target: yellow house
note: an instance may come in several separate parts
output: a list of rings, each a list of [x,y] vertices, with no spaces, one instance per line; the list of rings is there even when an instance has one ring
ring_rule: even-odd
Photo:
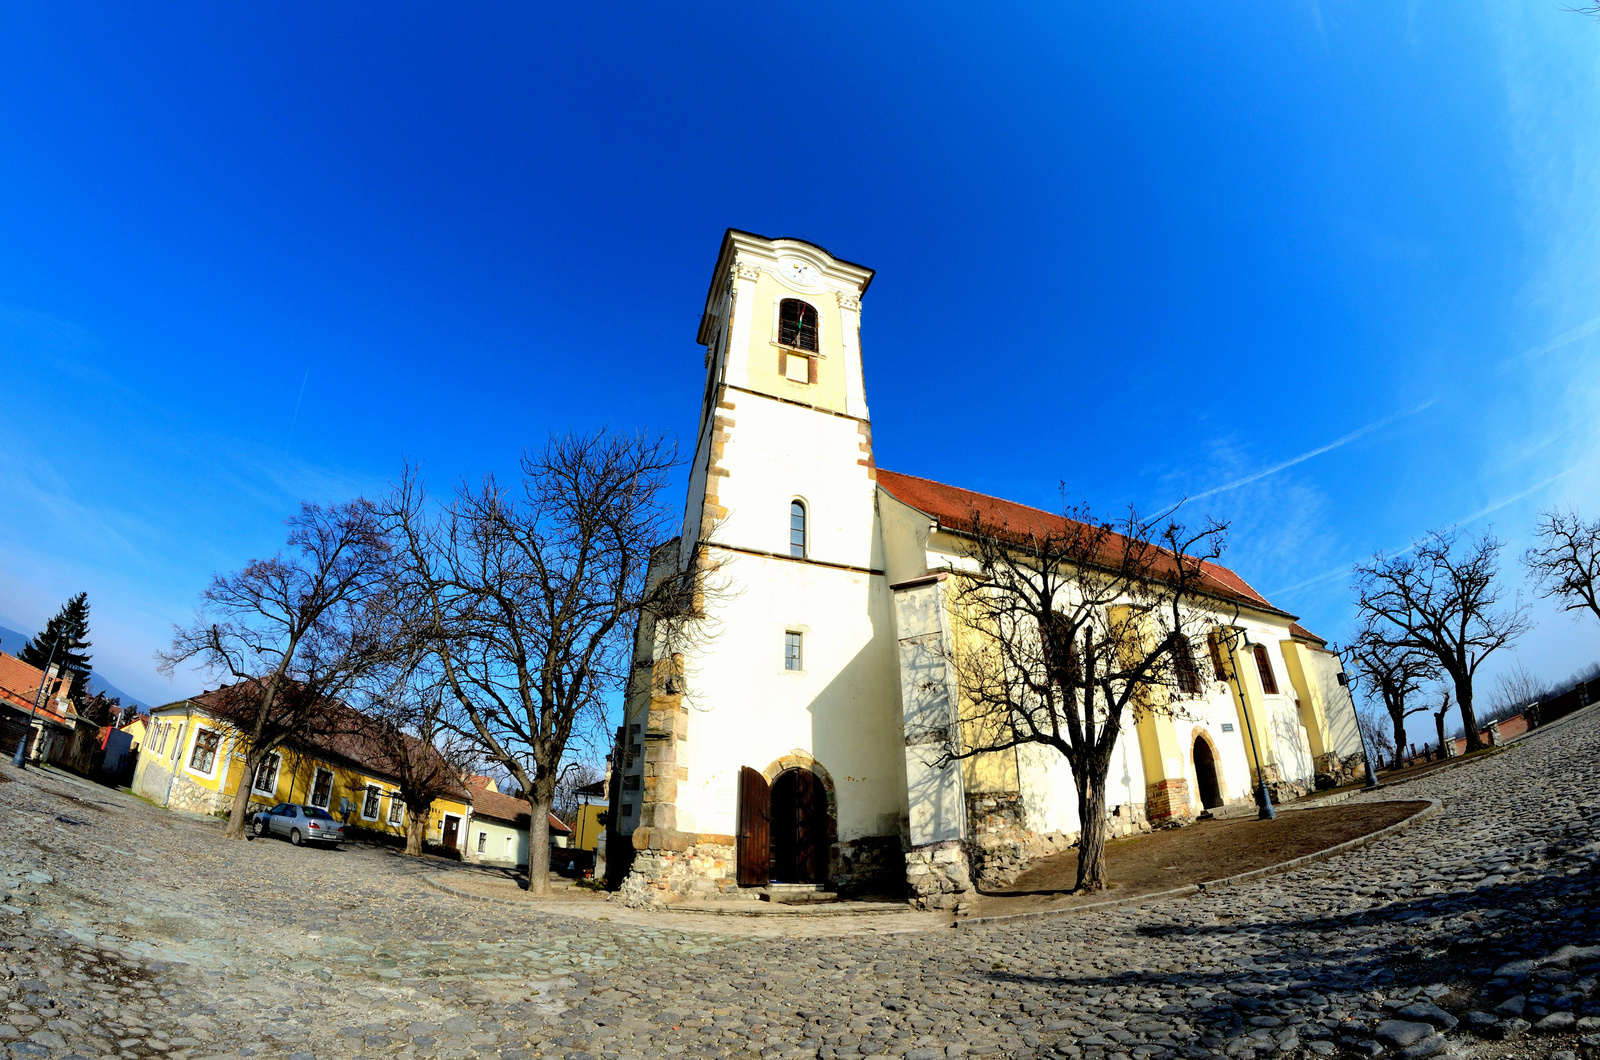
[[[161,806],[211,814],[228,812],[248,754],[247,741],[223,721],[208,693],[153,709],[131,786],[134,792]],[[251,781],[251,812],[285,802],[321,807],[350,827],[403,838],[408,812],[400,796],[398,781],[373,764],[368,744],[358,737],[332,736],[313,746],[287,746],[266,756]],[[465,790],[433,800],[423,841],[458,850],[462,849],[469,810]],[[358,720],[365,716],[341,706]]]
[[[600,836],[606,831],[600,817],[608,808],[609,802],[606,778],[581,787],[577,791],[578,806],[571,823],[572,833],[571,845],[576,849],[591,852],[596,849]],[[608,756],[607,778],[610,773]]]

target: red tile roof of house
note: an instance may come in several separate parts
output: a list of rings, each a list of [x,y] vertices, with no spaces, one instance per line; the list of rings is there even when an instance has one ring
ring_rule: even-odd
[[[399,740],[390,739],[379,721],[342,703],[330,700],[324,707],[321,730],[297,742],[312,752],[320,751],[338,757],[377,774],[399,782],[405,761],[397,755],[427,756],[436,772],[426,773],[420,768],[423,757],[411,757],[420,766],[410,772],[413,778],[437,777],[443,771],[453,779],[443,785],[442,795],[464,801],[468,798],[468,791],[454,780],[458,775],[437,749],[404,732],[397,733]],[[232,712],[228,697],[244,686],[236,684],[200,693],[188,701],[225,720]]]
[[[482,776],[475,776],[467,779],[467,786],[471,792],[471,801],[475,815],[490,817],[526,827],[532,818],[529,804],[523,799],[502,794],[495,789],[490,778]],[[565,834],[571,834],[571,828],[553,814],[549,814],[549,827],[553,831]]]
[[[0,699],[23,710],[28,710],[34,706],[39,689],[45,678],[44,672],[12,655],[0,651]],[[66,716],[46,706],[39,709],[39,713],[48,719],[59,724],[71,724]]]
[[[959,531],[970,524],[975,513],[984,524],[1004,527],[1015,534],[1046,536],[1079,525],[1061,515],[927,479],[881,469],[877,471],[877,484],[896,499],[936,519],[942,528]],[[1214,596],[1279,614],[1288,614],[1271,604],[1236,573],[1218,564],[1207,562],[1203,564],[1205,591]]]

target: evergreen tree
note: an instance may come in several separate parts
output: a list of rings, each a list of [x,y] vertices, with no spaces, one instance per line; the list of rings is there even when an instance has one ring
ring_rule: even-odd
[[[69,599],[48,622],[45,629],[23,647],[18,657],[23,661],[43,671],[51,664],[51,656],[54,649],[54,662],[64,674],[72,674],[70,698],[75,704],[83,704],[89,695],[88,684],[92,670],[91,657],[84,650],[92,646],[89,640],[89,606],[84,591]]]

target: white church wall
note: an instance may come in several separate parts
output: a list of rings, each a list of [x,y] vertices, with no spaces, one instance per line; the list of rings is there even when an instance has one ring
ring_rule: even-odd
[[[684,759],[690,776],[678,786],[678,827],[684,831],[731,835],[736,825],[737,774],[740,765],[760,769],[797,750],[814,757],[835,783],[838,839],[897,834],[905,800],[896,649],[884,576],[825,564],[871,569],[881,563],[875,523],[875,485],[858,461],[863,437],[856,422],[749,393],[729,393],[731,408],[717,479],[718,500],[728,513],[713,538],[734,548],[721,552],[711,641],[688,666],[690,717]],[[790,503],[798,498],[806,509],[808,562],[789,558]],[[785,633],[801,635],[802,670],[785,669]]]
[[[736,823],[738,769],[744,765],[760,770],[797,751],[810,755],[825,769],[836,786],[838,839],[897,834],[905,800],[894,642],[883,578],[735,553],[725,570],[738,599],[721,610],[716,638],[689,671],[690,707],[684,756],[689,775],[678,791],[678,828],[691,833],[734,834]],[[784,632],[802,633],[803,669],[785,670]]]
[[[729,473],[718,480],[718,499],[728,514],[715,536],[717,541],[783,556],[788,555],[790,501],[800,499],[807,507],[809,558],[826,562],[881,569],[874,501],[876,486],[860,464],[862,437],[857,420],[823,414],[752,393],[729,394],[733,409],[724,412],[735,424],[729,429],[720,467]]]

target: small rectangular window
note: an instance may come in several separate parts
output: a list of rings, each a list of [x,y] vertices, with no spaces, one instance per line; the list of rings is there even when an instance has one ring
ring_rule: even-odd
[[[481,854],[486,852],[487,837],[487,833],[480,831],[477,842],[477,852]]]
[[[378,816],[381,793],[379,788],[374,785],[366,786],[362,809],[362,817],[366,820],[376,820]]]
[[[1233,723],[1222,723],[1221,728],[1222,732],[1234,732],[1234,727]]]
[[[391,796],[388,821],[389,825],[397,827],[402,823],[404,804],[398,796]]]
[[[785,669],[789,671],[801,671],[803,667],[802,642],[802,633],[789,631],[785,633]]]

